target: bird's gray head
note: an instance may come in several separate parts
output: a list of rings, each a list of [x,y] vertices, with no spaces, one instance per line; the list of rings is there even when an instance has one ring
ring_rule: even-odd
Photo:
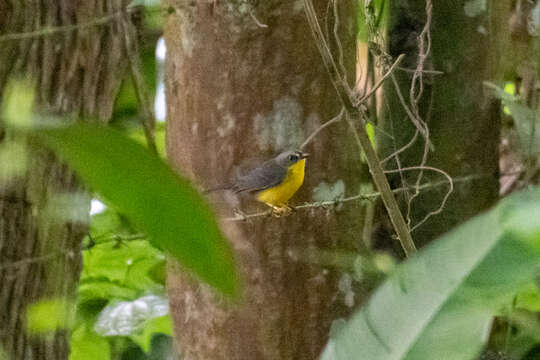
[[[275,159],[276,163],[281,166],[287,168],[292,165],[301,160],[306,158],[310,155],[297,150],[293,150],[295,151],[286,151],[278,155]]]

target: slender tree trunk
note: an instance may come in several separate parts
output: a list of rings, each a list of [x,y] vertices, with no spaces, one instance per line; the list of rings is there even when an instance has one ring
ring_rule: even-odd
[[[74,301],[81,267],[81,242],[87,231],[90,199],[71,171],[50,153],[5,130],[1,131],[1,146],[9,146],[16,142],[27,144],[27,167],[23,174],[4,179],[0,184],[0,350],[6,353],[8,359],[67,359],[69,354],[69,328],[58,329],[55,333],[41,336],[27,332],[25,318],[28,305],[47,299],[60,300],[67,304]],[[71,116],[92,117],[105,122],[110,118],[125,64],[122,33],[119,21],[129,21],[128,15],[118,13],[125,8],[127,0],[98,0],[74,2],[70,0],[26,1],[0,0],[0,40],[2,48],[0,55],[0,100],[5,91],[7,82],[22,75],[33,80],[36,102],[36,110],[40,113]],[[80,29],[57,29],[53,33],[41,34],[32,33],[41,29],[86,24]],[[88,24],[101,17],[110,17],[98,26]],[[16,33],[30,33],[20,37],[12,36]]]
[[[420,246],[465,220],[492,205],[498,196],[498,150],[500,130],[500,106],[483,85],[483,81],[493,81],[499,79],[498,62],[501,56],[499,46],[501,30],[505,25],[503,16],[508,11],[509,1],[488,1],[485,10],[482,6],[476,8],[459,1],[433,1],[431,32],[431,52],[425,62],[423,70],[436,70],[444,73],[434,75],[428,72],[423,75],[423,95],[418,103],[419,113],[429,128],[429,139],[433,147],[428,153],[428,160],[425,165],[441,169],[453,178],[477,176],[474,180],[456,183],[455,188],[439,215],[435,215],[412,233],[414,241]],[[419,36],[426,22],[426,0],[391,1],[390,18],[388,33],[389,51],[392,56],[407,54],[402,66],[415,70],[418,63]],[[383,154],[389,155],[410,142],[416,129],[403,107],[392,81],[385,83],[385,101],[383,108],[385,115],[384,129],[394,138],[383,138],[384,145]],[[429,213],[438,209],[448,189],[447,186],[424,191],[411,202],[411,226],[417,224]],[[424,140],[419,134],[414,145],[398,155],[402,168],[421,165],[424,154]],[[408,72],[396,72],[396,80],[407,105],[411,108],[410,93],[412,74]],[[410,186],[414,185],[419,174],[417,170],[403,172],[403,178],[396,174],[392,176],[397,188],[403,180]],[[423,174],[424,181],[445,181],[442,175],[426,169]],[[405,211],[413,191],[402,199]],[[386,167],[396,169],[399,165],[392,160]],[[424,38],[424,48],[427,49],[427,38]]]
[[[164,2],[169,14],[165,29],[167,48],[166,82],[168,107],[167,150],[171,162],[205,188],[226,182],[235,169],[249,159],[265,159],[284,149],[298,147],[311,132],[340,112],[340,105],[312,38],[300,1],[238,1],[191,2],[169,0]],[[320,251],[361,248],[361,207],[356,203],[333,209],[300,210],[282,218],[260,217],[244,222],[223,221],[223,228],[235,248],[242,271],[245,288],[243,300],[236,304],[221,301],[207,288],[193,282],[174,267],[169,273],[168,282],[171,311],[175,326],[176,340],[187,359],[316,359],[326,342],[332,320],[346,314],[354,296],[350,287],[338,285],[339,280],[349,276],[321,263]],[[323,181],[333,184],[340,180],[344,182],[346,195],[357,194],[364,174],[357,149],[345,123],[340,122],[324,130],[306,149],[310,154],[305,183],[291,203],[296,204],[311,200],[312,190]],[[349,80],[354,83],[356,15],[355,1],[340,1],[339,31]],[[218,195],[214,200],[222,216],[230,216],[233,200]],[[243,202],[243,210],[248,213],[265,208],[248,200]],[[327,1],[314,1],[319,14],[327,14]]]

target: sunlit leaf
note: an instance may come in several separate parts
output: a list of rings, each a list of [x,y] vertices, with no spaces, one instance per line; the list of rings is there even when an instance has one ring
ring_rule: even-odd
[[[53,332],[58,329],[62,329],[69,328],[72,323],[75,309],[72,303],[59,299],[49,299],[47,300],[42,300],[36,303],[29,305],[26,311],[26,322],[28,330],[33,333],[40,333]]]
[[[519,309],[523,309],[534,312],[540,312],[540,293],[537,284],[531,284],[531,286],[525,289],[518,294],[516,298],[516,302],[515,307]]]
[[[70,348],[71,350],[69,360],[109,360],[111,357],[110,345],[106,338],[99,336],[92,329],[88,329],[86,325],[82,325],[75,330],[72,335],[70,341]]]
[[[110,242],[97,245],[83,253],[84,267],[81,279],[84,283],[87,279],[104,278],[131,289],[155,291],[157,285],[150,277],[149,271],[157,264],[163,262],[165,258],[161,252],[151,246],[147,241],[141,240],[134,240],[120,243]]]
[[[9,82],[4,91],[1,111],[3,120],[6,120],[7,125],[16,126],[20,128],[26,128],[32,125],[33,119],[34,91],[31,82],[19,80]]]
[[[359,3],[358,10],[358,16],[357,20],[358,26],[358,38],[360,41],[367,42],[370,36],[376,35],[368,32],[375,30],[382,32],[388,17],[388,9],[389,7],[385,0],[373,0]]]
[[[114,239],[129,236],[137,231],[132,226],[127,219],[113,209],[107,208],[102,212],[92,215],[90,225],[90,236],[95,244],[99,244],[103,242],[109,242]]]
[[[166,316],[157,317],[150,320],[146,323],[141,332],[130,335],[130,339],[131,339],[136,343],[146,352],[150,351],[151,340],[153,335],[158,334],[163,334],[172,336],[172,322],[170,316],[166,315]]]
[[[19,177],[25,174],[28,162],[28,156],[26,146],[21,142],[3,142],[0,146],[0,183],[7,183],[10,181],[15,180]]]
[[[322,360],[351,359],[381,360],[414,359],[473,359],[487,340],[493,315],[505,306],[509,306],[517,292],[533,283],[540,264],[540,189],[513,196],[488,213],[476,217],[434,242],[418,254],[396,268],[388,279],[374,294],[365,306],[352,317],[345,326],[332,337],[323,353]]]
[[[44,128],[34,131],[34,134],[55,150],[71,165],[86,184],[99,193],[102,198],[120,211],[130,220],[148,234],[153,244],[172,254],[187,268],[191,270],[203,280],[226,294],[235,294],[237,290],[237,278],[231,250],[229,245],[223,237],[209,207],[186,180],[175,174],[162,160],[148,152],[144,147],[114,130],[103,126],[79,123],[64,127]]]

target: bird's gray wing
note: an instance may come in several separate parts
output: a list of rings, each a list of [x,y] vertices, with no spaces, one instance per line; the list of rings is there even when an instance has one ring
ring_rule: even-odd
[[[263,163],[260,167],[256,168],[244,175],[238,177],[234,185],[234,191],[238,193],[241,192],[250,192],[259,191],[279,185],[285,178],[287,174],[287,169],[280,166],[271,160],[270,161]]]

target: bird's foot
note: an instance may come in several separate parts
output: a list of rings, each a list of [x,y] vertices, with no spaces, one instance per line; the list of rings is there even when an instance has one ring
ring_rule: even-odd
[[[272,214],[273,216],[278,218],[283,216],[287,216],[291,214],[293,210],[292,208],[285,204],[283,204],[279,206],[271,206],[272,208]]]

